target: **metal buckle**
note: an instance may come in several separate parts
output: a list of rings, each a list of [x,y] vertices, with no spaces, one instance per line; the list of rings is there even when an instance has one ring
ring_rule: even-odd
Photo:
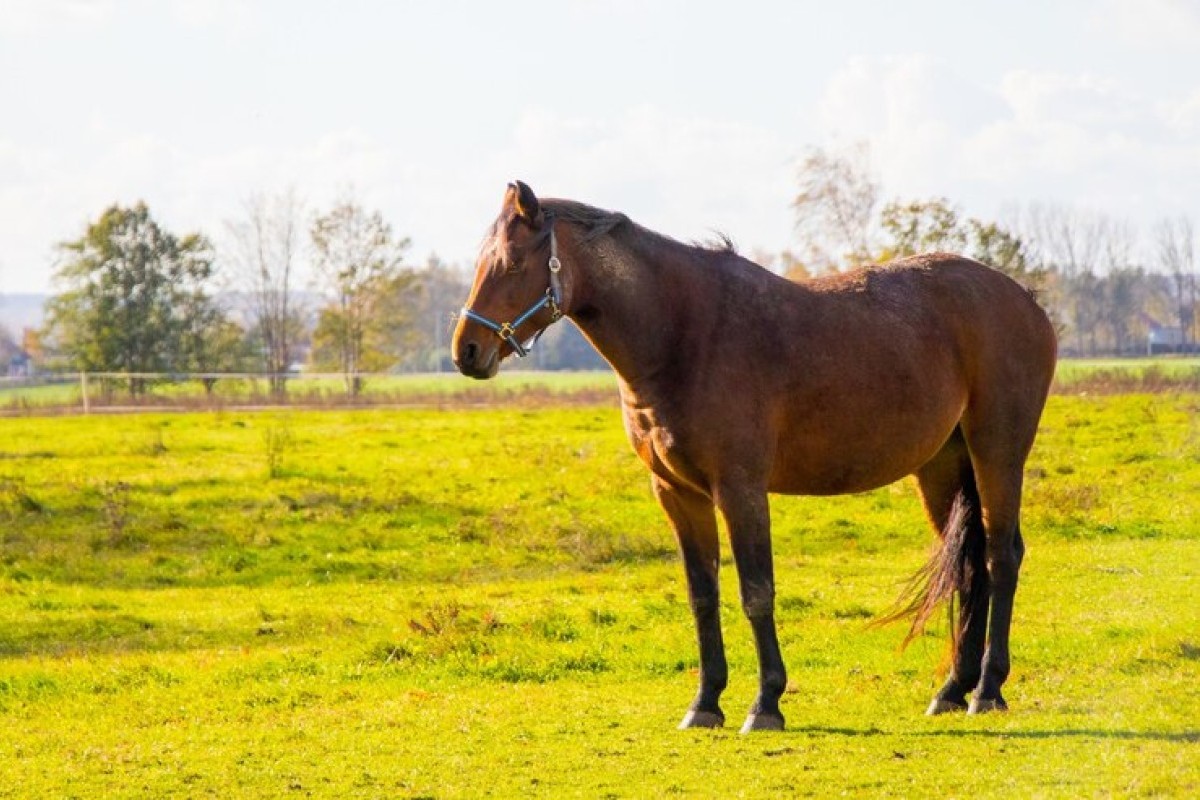
[[[549,268],[552,273],[558,273],[561,269],[562,265],[560,261],[557,256],[551,256],[548,263]]]

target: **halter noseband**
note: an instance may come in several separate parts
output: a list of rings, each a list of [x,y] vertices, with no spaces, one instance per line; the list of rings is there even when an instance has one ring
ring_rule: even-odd
[[[529,344],[531,348],[548,326],[563,316],[561,308],[562,296],[561,283],[559,275],[562,266],[557,254],[557,244],[553,227],[553,217],[547,215],[545,221],[549,225],[550,253],[548,264],[550,274],[549,285],[545,293],[525,311],[510,322],[498,323],[465,306],[461,311],[460,316],[478,323],[491,330],[500,338],[508,343],[519,358],[523,358],[528,355],[528,349],[516,336],[517,329],[541,309],[548,306],[552,315],[550,322],[533,336]]]

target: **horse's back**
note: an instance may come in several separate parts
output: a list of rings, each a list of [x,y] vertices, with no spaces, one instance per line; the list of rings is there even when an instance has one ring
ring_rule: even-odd
[[[1051,321],[1029,290],[1008,276],[979,262],[958,256],[936,253],[898,261],[890,268],[922,276],[929,285],[928,302],[952,331],[975,389],[990,388],[1029,392],[1041,398],[1036,403],[1039,416],[1057,361],[1057,339]]]
[[[809,283],[811,289],[830,298],[830,307],[865,337],[873,336],[926,350],[932,359],[934,352],[952,350],[967,374],[987,381],[1022,365],[1029,381],[1048,384],[1056,359],[1056,340],[1053,325],[1030,291],[1006,275],[972,259],[944,253],[932,253],[901,259],[885,265],[869,267]]]
[[[1054,368],[1055,350],[1053,326],[1028,291],[1006,276],[975,261],[935,253],[808,282],[801,287],[790,319],[796,334],[789,349],[791,363],[776,370],[789,378],[781,384],[777,462],[771,480],[778,492],[837,493],[876,487],[913,471],[938,451],[965,414],[975,410],[978,420],[1002,414],[1019,417],[1016,427],[1035,429]]]

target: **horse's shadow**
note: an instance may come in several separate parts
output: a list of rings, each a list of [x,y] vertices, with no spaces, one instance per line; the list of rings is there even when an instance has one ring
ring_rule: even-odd
[[[1189,730],[1172,732],[1158,731],[1140,731],[1073,728],[1054,730],[1000,730],[978,729],[951,729],[912,731],[901,733],[874,728],[857,728],[826,726],[804,726],[789,728],[790,733],[820,736],[840,736],[855,737],[892,736],[968,738],[1052,739],[1067,738],[1162,741],[1186,743],[1200,743],[1200,730]]]

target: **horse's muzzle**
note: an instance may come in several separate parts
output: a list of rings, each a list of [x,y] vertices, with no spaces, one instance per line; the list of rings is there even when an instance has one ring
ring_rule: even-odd
[[[454,360],[455,365],[463,375],[480,380],[490,379],[497,374],[499,366],[499,347],[485,348],[475,341],[467,341],[456,352]]]

